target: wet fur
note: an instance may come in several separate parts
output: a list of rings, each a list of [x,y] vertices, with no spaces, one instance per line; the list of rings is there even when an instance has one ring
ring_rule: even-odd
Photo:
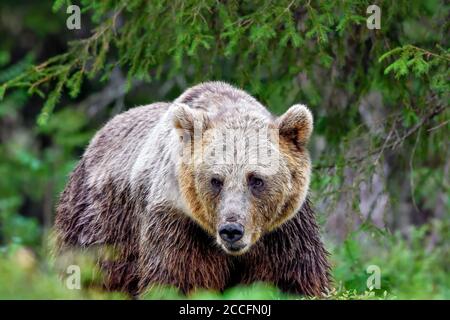
[[[173,160],[173,154],[180,151],[175,147],[178,137],[172,128],[168,113],[170,104],[158,103],[149,106],[136,108],[114,118],[96,135],[72,174],[59,202],[55,226],[60,252],[76,248],[89,248],[95,246],[111,246],[117,249],[118,255],[115,260],[100,262],[106,274],[105,287],[109,290],[120,290],[136,295],[156,284],[171,284],[186,293],[195,288],[207,288],[221,291],[235,284],[265,281],[276,285],[283,290],[308,295],[319,295],[329,287],[329,264],[309,202],[305,201],[292,217],[287,217],[280,221],[244,254],[236,257],[228,255],[216,244],[215,239],[187,214],[189,206],[201,213],[201,205],[191,206],[195,199],[181,199],[175,190],[180,190],[186,195],[193,191],[180,188],[177,177],[183,178],[179,168]],[[250,113],[261,113],[271,117],[264,107],[246,93],[221,83],[208,83],[189,90],[177,100],[183,103],[193,103],[192,108],[203,108],[206,100],[219,110],[230,101],[240,101],[240,105],[246,105]],[[303,171],[301,158],[293,156],[304,146],[294,146],[285,141],[280,145],[289,155],[289,166],[292,174],[309,174]],[[286,201],[286,205],[296,209],[296,200]]]

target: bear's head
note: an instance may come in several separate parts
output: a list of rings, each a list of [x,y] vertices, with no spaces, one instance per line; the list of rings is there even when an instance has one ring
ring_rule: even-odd
[[[305,201],[310,181],[311,164],[306,145],[313,130],[313,118],[308,108],[302,105],[295,105],[277,119],[258,112],[241,112],[237,110],[215,114],[209,114],[203,110],[195,109],[183,104],[175,104],[173,108],[173,122],[182,142],[182,150],[177,175],[182,195],[190,211],[190,215],[200,226],[217,239],[217,243],[228,253],[235,255],[244,253],[265,234],[273,230],[294,216]]]

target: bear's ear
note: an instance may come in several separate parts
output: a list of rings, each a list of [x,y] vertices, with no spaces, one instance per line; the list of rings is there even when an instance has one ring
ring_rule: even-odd
[[[196,110],[183,103],[175,103],[173,106],[172,115],[172,119],[174,127],[178,130],[184,133],[193,134],[195,130],[200,130],[199,134],[208,128],[209,120],[207,116],[204,112]]]
[[[305,106],[300,104],[296,104],[289,108],[277,121],[280,136],[292,142],[299,147],[306,145],[311,135],[313,128],[313,117],[311,111]]]

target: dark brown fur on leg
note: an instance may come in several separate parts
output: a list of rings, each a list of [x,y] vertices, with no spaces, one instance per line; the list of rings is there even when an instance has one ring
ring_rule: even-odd
[[[145,246],[145,250],[142,250],[139,265],[141,279],[139,287],[141,292],[153,284],[161,284],[174,285],[184,293],[188,293],[195,288],[203,288],[221,291],[226,287],[230,274],[230,266],[232,262],[229,256],[220,249],[212,238],[193,221],[180,212],[162,209],[152,214],[151,221],[146,221],[145,225],[153,226],[144,231],[141,246]]]
[[[138,275],[136,270],[137,259],[139,255],[137,241],[139,222],[135,215],[138,205],[130,195],[130,189],[118,190],[114,183],[108,183],[101,189],[97,190],[87,187],[85,179],[86,173],[83,159],[71,174],[66,188],[62,194],[57,210],[55,225],[58,248],[58,254],[69,251],[89,250],[90,254],[92,250],[101,259],[100,264],[105,278],[104,285],[107,290],[116,290],[128,292],[134,295],[137,291]],[[105,254],[106,250],[110,252],[105,255],[111,257],[104,259],[100,257]]]
[[[319,296],[329,288],[330,276],[330,267],[327,259],[328,253],[325,249],[319,237],[319,229],[315,221],[314,214],[310,207],[309,201],[306,201],[301,210],[290,220],[272,232],[264,236],[249,253],[242,257],[243,272],[242,283],[251,283],[255,281],[262,281],[276,284],[283,291],[314,296]]]
[[[189,218],[177,213],[168,214],[167,209],[153,215],[154,221],[148,223],[158,230],[162,230],[165,236],[149,228],[142,243],[147,245],[139,264],[142,277],[139,288],[142,293],[150,284],[167,284],[174,285],[186,293],[196,288],[206,288],[221,291],[239,283],[248,284],[258,281],[268,282],[276,285],[282,290],[286,292],[315,296],[319,296],[328,289],[330,277],[326,251],[319,238],[319,231],[314,215],[307,201],[302,208],[295,217],[271,233],[263,237],[258,244],[247,253],[242,256],[233,257],[226,254],[217,246],[212,238]]]

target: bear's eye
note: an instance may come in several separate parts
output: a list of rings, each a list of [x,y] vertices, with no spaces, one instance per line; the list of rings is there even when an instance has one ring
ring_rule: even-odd
[[[221,189],[223,185],[223,181],[217,178],[212,178],[210,182],[212,187],[215,192],[219,192]]]
[[[252,176],[249,177],[249,179],[248,183],[252,191],[252,192],[257,194],[261,192],[264,188],[264,181],[260,178],[252,175]]]

